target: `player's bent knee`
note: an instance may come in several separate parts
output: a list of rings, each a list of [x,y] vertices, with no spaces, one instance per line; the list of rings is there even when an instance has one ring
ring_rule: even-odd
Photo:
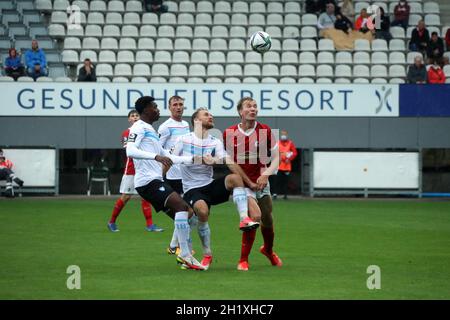
[[[238,187],[243,187],[244,185],[243,181],[241,177],[242,176],[240,176],[236,174],[231,174],[227,176],[228,183],[231,185],[229,186],[233,188]]]

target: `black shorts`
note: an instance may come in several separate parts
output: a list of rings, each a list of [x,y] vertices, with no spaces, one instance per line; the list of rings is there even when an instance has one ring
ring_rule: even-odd
[[[144,199],[151,203],[157,212],[164,210],[166,201],[169,195],[173,193],[174,191],[171,186],[167,183],[163,181],[159,180],[152,180],[149,184],[139,187],[135,188],[139,195]]]
[[[171,186],[174,191],[181,195],[182,193],[183,195],[183,189],[182,180],[180,179],[173,180],[171,179],[165,179],[165,183],[166,182]]]
[[[225,186],[225,176],[214,180],[209,184],[205,186],[197,188],[191,189],[183,195],[183,198],[192,208],[196,202],[200,200],[204,200],[207,204],[209,208],[213,205],[221,204],[228,201],[232,190],[227,190]]]

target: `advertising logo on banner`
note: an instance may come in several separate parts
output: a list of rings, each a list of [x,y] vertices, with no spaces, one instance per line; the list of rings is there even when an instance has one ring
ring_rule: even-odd
[[[3,83],[0,89],[1,98],[0,116],[125,116],[140,96],[149,95],[154,97],[160,108],[162,116],[169,116],[167,107],[169,98],[174,95],[185,97],[185,115],[189,116],[200,107],[208,108],[214,116],[236,117],[236,104],[241,97],[250,96],[257,100],[260,116],[284,117],[399,117],[399,85],[384,85],[332,84],[323,85],[311,84],[175,84],[101,83],[35,83],[31,86],[27,83]]]

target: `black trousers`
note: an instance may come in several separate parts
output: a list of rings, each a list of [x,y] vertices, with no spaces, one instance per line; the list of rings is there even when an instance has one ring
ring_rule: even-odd
[[[13,175],[13,171],[11,169],[7,168],[4,168],[0,169],[0,180],[6,180],[8,182],[12,182]]]
[[[290,173],[289,171],[281,171],[279,170],[276,177],[277,184],[276,182],[277,187],[276,190],[279,195],[284,194],[282,195],[287,196]]]

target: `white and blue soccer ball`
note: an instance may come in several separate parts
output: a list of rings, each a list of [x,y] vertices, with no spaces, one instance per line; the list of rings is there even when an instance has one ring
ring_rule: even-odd
[[[253,34],[252,34],[250,38],[250,42],[251,48],[255,51],[259,53],[264,53],[270,50],[272,44],[270,35],[267,33],[263,31],[258,31]]]

